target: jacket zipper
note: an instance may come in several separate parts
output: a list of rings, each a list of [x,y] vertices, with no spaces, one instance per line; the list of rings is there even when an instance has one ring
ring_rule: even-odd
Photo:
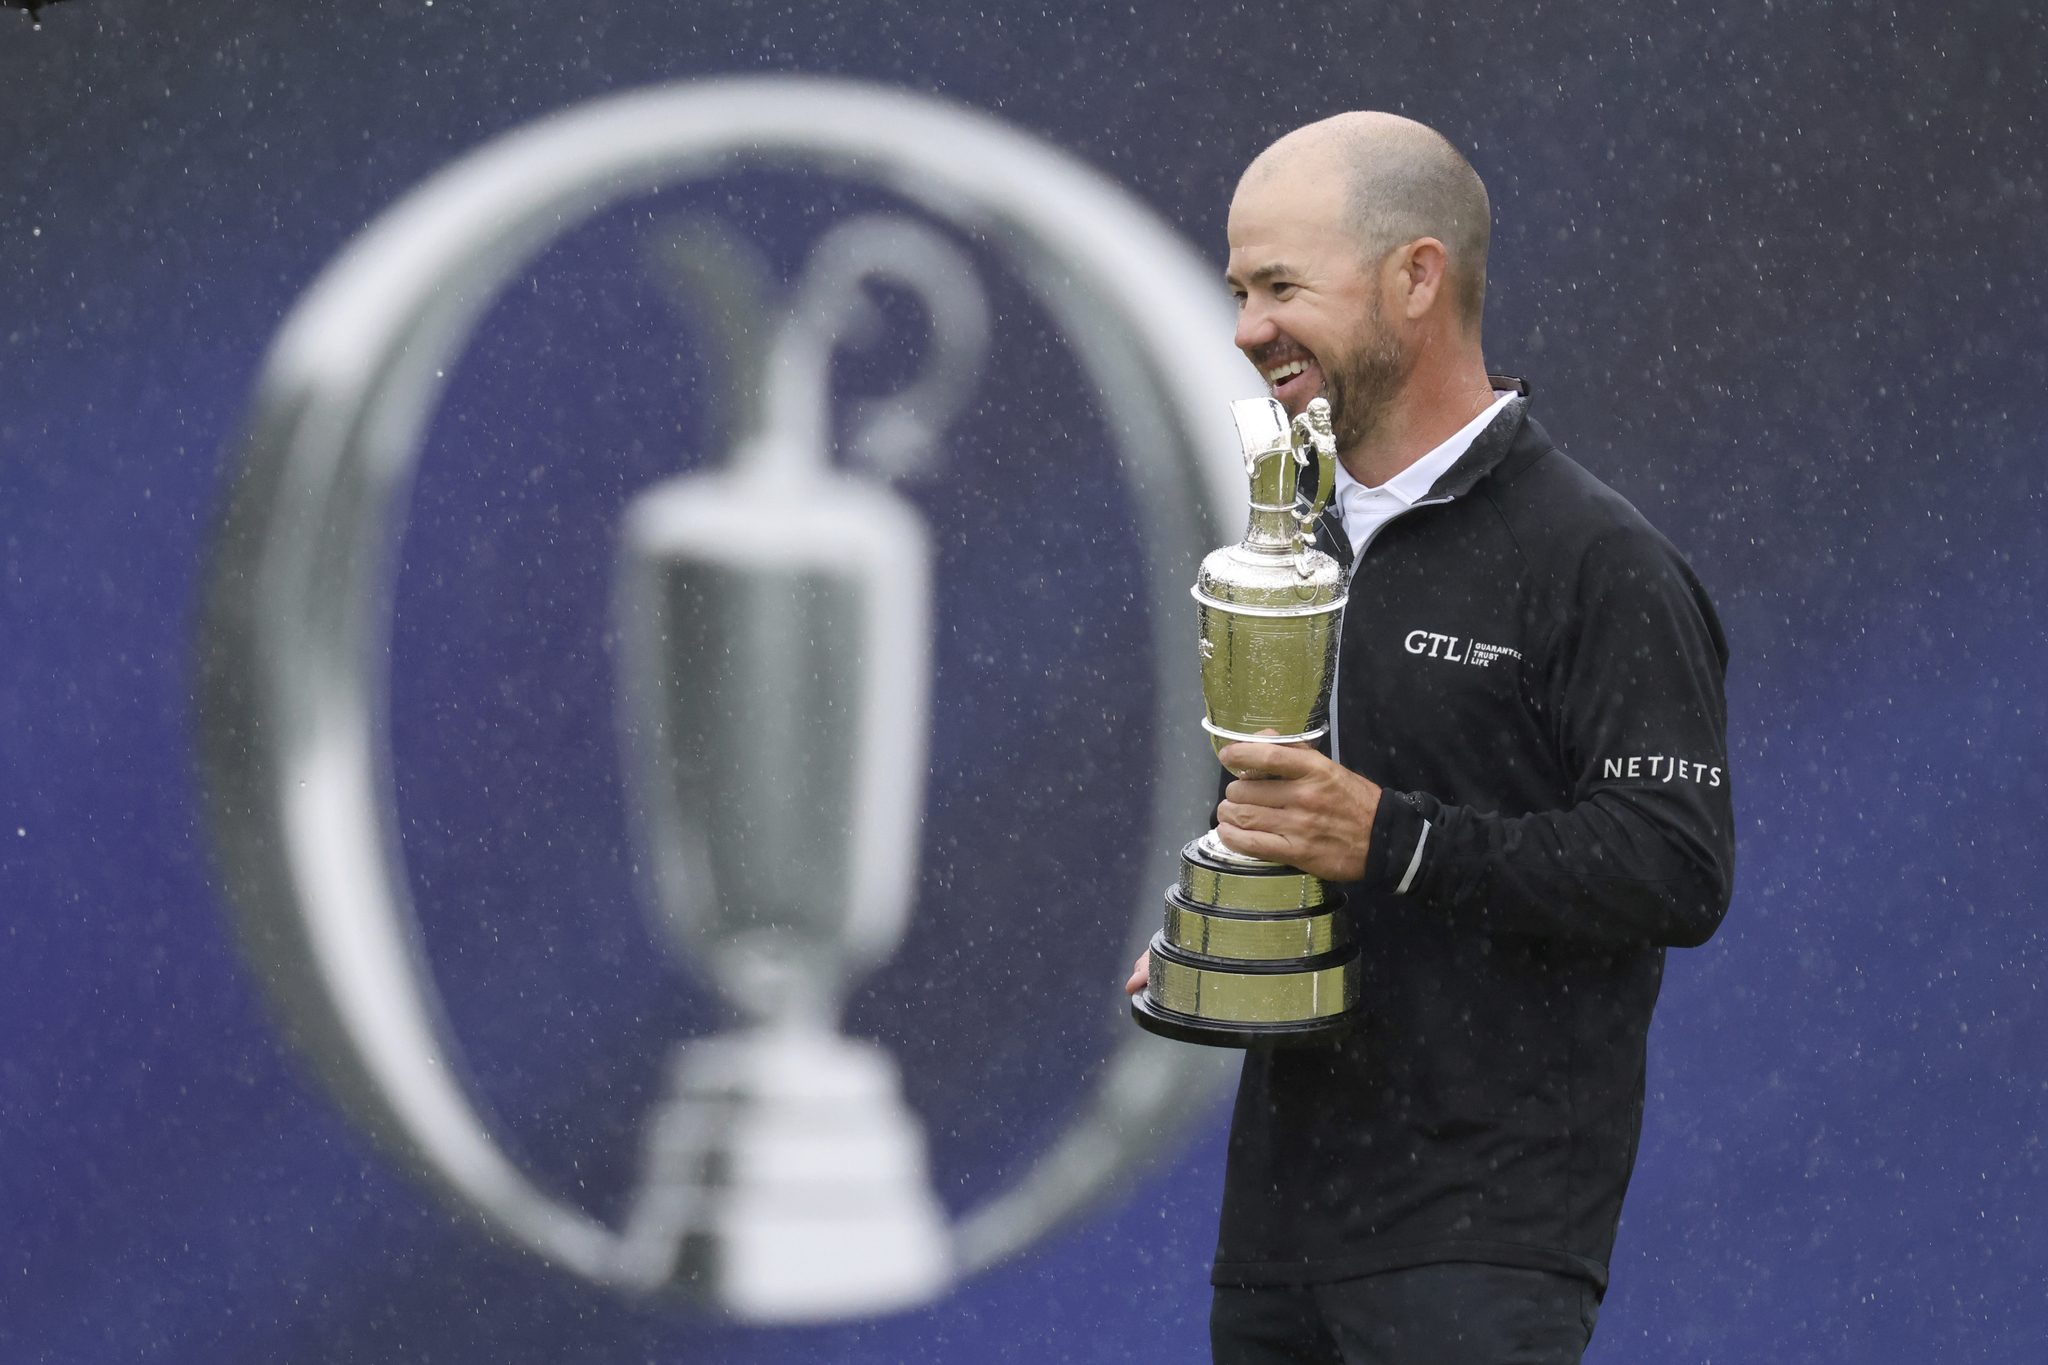
[[[1353,546],[1350,569],[1346,581],[1346,607],[1338,616],[1338,666],[1332,673],[1328,718],[1332,760],[1341,764],[1341,727],[1339,717],[1339,700],[1343,635],[1347,618],[1350,583],[1369,547],[1389,525],[1424,507],[1447,504],[1456,500],[1454,495],[1422,499],[1384,521],[1374,530],[1365,547]]]

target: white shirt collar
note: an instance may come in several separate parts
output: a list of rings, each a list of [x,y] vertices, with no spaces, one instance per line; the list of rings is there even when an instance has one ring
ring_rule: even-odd
[[[1496,391],[1493,403],[1437,447],[1381,485],[1369,487],[1354,479],[1340,462],[1337,467],[1333,501],[1338,504],[1341,517],[1348,509],[1345,505],[1363,494],[1381,502],[1390,496],[1403,507],[1412,506],[1423,498],[1441,477],[1467,450],[1509,400],[1516,396],[1515,391]]]

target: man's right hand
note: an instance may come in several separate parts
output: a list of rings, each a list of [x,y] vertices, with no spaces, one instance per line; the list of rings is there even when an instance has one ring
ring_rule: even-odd
[[[1133,967],[1133,972],[1125,987],[1127,995],[1134,995],[1145,989],[1149,983],[1149,949],[1138,957]]]

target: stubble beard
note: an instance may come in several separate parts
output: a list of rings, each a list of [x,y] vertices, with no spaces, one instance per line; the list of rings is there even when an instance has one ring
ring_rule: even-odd
[[[1367,335],[1355,349],[1322,365],[1323,375],[1321,395],[1330,402],[1333,431],[1339,451],[1356,450],[1374,436],[1383,425],[1404,382],[1409,364],[1399,335],[1385,325],[1379,302],[1375,297],[1367,323]]]

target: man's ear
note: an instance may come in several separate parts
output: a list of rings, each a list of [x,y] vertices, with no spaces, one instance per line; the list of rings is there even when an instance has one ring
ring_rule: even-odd
[[[1430,313],[1444,295],[1449,254],[1439,239],[1424,237],[1411,242],[1393,252],[1389,262],[1397,276],[1393,282],[1396,296],[1401,302],[1404,316],[1412,322]]]

